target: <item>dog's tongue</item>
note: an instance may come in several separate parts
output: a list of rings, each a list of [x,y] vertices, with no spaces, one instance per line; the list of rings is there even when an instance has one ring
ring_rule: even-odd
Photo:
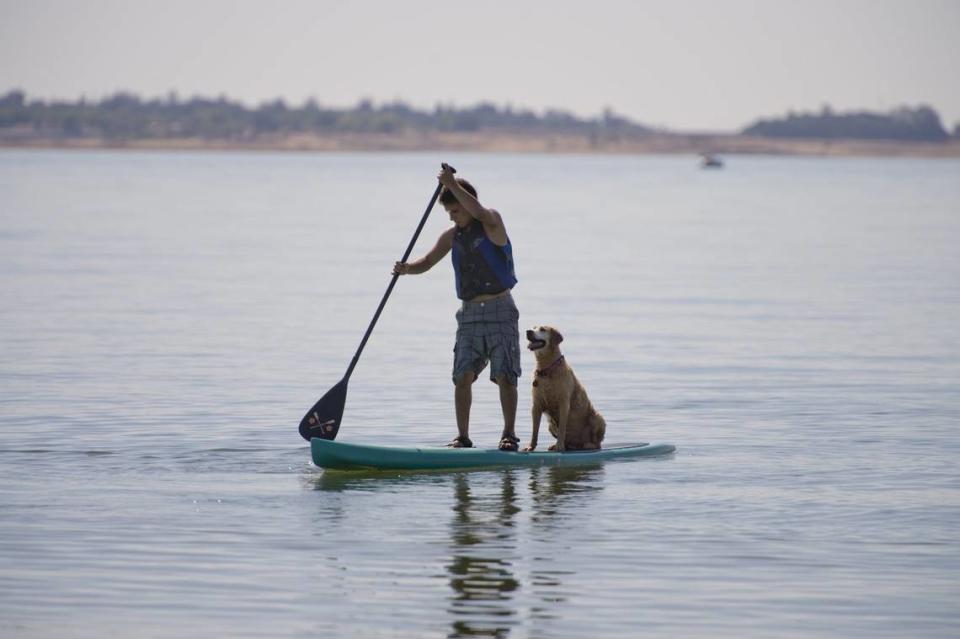
[[[531,340],[528,344],[528,349],[532,351],[542,348],[546,345],[546,342],[542,340]]]

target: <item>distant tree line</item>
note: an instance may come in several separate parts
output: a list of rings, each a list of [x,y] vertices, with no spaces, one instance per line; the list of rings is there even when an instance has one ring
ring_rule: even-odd
[[[743,135],[780,138],[860,139],[871,140],[925,141],[935,142],[943,141],[951,137],[944,128],[937,112],[927,106],[920,106],[915,108],[901,107],[884,114],[865,112],[835,113],[826,105],[820,113],[791,113],[780,119],[760,120],[742,130]],[[954,137],[960,137],[960,122],[954,130]]]
[[[130,93],[119,93],[97,101],[47,101],[29,98],[19,89],[0,96],[0,139],[53,138],[100,138],[112,140],[191,138],[244,141],[269,136],[298,134],[363,133],[397,133],[407,131],[468,132],[495,130],[539,134],[579,134],[592,138],[643,137],[654,131],[607,109],[600,117],[582,118],[561,110],[548,110],[544,114],[486,103],[464,108],[439,105],[432,110],[418,109],[399,101],[377,105],[366,99],[349,108],[325,108],[312,99],[295,108],[278,99],[251,108],[225,97],[180,99],[174,92],[162,98],[144,99]],[[935,110],[927,106],[899,108],[885,114],[865,112],[835,113],[827,105],[818,113],[790,113],[783,118],[761,119],[747,127],[740,133],[758,137],[924,141],[941,141],[950,137]],[[960,139],[960,123],[956,124],[952,136]]]
[[[601,132],[627,136],[648,134],[651,130],[607,110],[598,118],[581,118],[560,110],[550,110],[540,116],[532,111],[483,103],[467,108],[438,106],[432,110],[420,110],[399,102],[375,105],[367,99],[350,108],[325,108],[312,99],[300,107],[291,107],[280,99],[251,108],[223,97],[211,99],[197,97],[182,101],[174,92],[164,98],[144,99],[129,93],[119,93],[98,101],[59,101],[29,100],[22,90],[13,90],[0,98],[0,137],[23,137],[138,139],[191,138],[246,140],[265,135],[308,133],[325,134],[336,132],[391,133],[409,130],[455,132],[471,132],[493,129],[537,132],[597,134]]]

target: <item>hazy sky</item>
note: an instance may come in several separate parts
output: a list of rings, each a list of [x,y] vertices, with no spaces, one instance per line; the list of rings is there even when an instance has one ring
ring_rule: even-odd
[[[0,0],[0,92],[19,87],[35,98],[100,98],[121,89],[156,98],[175,89],[181,97],[226,95],[252,105],[278,96],[297,106],[311,95],[326,106],[351,106],[364,96],[378,102],[399,99],[423,108],[440,103],[467,106],[482,100],[541,110],[552,106],[590,117],[609,107],[642,123],[687,130],[737,129],[761,115],[778,115],[792,110],[818,110],[825,102],[837,109],[885,110],[903,104],[927,103],[939,111],[948,130],[960,119],[960,0],[721,0],[707,1],[525,0],[472,2],[280,0],[256,2],[237,0]]]

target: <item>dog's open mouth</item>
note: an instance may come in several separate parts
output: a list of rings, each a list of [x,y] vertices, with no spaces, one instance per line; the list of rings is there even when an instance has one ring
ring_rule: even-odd
[[[526,334],[528,341],[528,349],[532,351],[538,350],[544,348],[546,345],[546,341],[542,339],[537,338],[536,334],[532,330],[528,330]]]

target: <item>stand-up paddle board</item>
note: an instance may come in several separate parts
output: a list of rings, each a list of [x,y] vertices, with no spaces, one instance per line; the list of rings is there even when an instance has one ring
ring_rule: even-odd
[[[595,464],[606,460],[667,455],[675,451],[675,445],[664,443],[646,443],[613,445],[599,450],[554,452],[550,451],[508,452],[497,449],[430,447],[394,447],[338,442],[316,437],[311,440],[312,461],[320,468],[347,470],[357,469],[413,470],[460,469],[476,468],[550,465],[567,466]]]

